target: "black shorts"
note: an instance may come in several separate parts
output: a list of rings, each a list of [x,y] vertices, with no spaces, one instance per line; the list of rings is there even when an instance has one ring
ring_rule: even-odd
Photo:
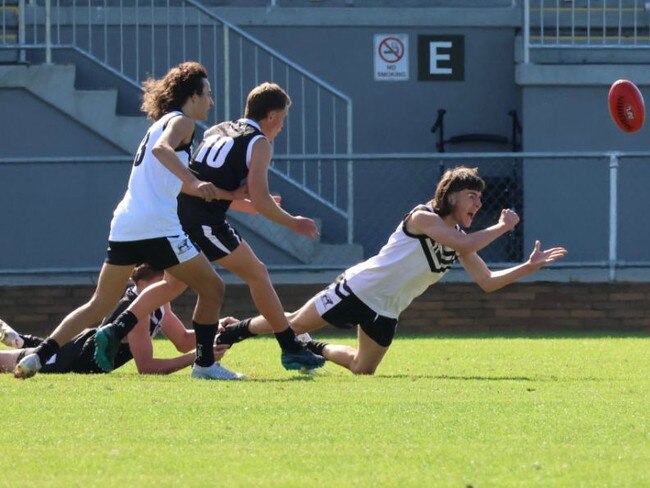
[[[314,303],[321,317],[335,327],[349,329],[357,325],[374,341],[382,347],[389,347],[395,334],[398,321],[397,319],[379,315],[359,299],[351,290],[344,279],[339,279],[314,297]]]
[[[189,260],[201,253],[187,235],[176,236],[164,237],[134,241],[109,241],[105,263],[116,265],[134,265],[142,263],[147,263],[156,270],[163,270]]]
[[[104,373],[94,362],[94,352],[95,348],[94,337],[97,329],[93,328],[85,330],[79,334],[70,342],[65,344],[49,362],[44,365],[40,371],[42,373]]]
[[[192,240],[207,257],[211,261],[216,261],[229,255],[238,247],[242,240],[240,236],[237,232],[226,220],[217,224],[206,225],[194,224],[187,224],[182,227]]]
[[[84,330],[69,342],[59,349],[56,355],[41,368],[40,373],[44,373],[61,374],[66,373],[95,374],[106,373],[95,362],[94,358],[95,346],[95,334],[98,328],[90,328]],[[122,343],[119,347],[114,363],[114,370],[120,367],[132,358],[128,344]]]

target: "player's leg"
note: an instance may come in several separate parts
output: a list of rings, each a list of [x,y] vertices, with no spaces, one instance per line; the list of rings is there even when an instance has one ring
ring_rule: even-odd
[[[387,352],[389,347],[383,347],[378,344],[363,331],[361,327],[358,327],[358,349],[345,345],[326,344],[323,349],[322,353],[325,358],[348,369],[355,374],[373,374]]]
[[[215,361],[213,346],[217,330],[219,315],[225,288],[222,280],[204,255],[200,254],[198,259],[194,259],[168,269],[168,273],[186,284],[197,293],[198,297],[193,317],[193,324],[197,343],[196,352],[196,359],[192,369],[192,377],[198,379],[225,380],[240,380],[246,378],[243,374],[228,370]]]
[[[33,353],[25,356],[16,366],[14,373],[17,378],[28,378],[37,373],[41,368],[58,349],[86,327],[97,323],[115,307],[123,293],[134,265],[117,265],[104,263],[100,272],[98,283],[95,292],[90,300],[66,316],[49,338],[37,347]]]
[[[8,373],[13,371],[18,361],[27,354],[34,351],[31,349],[16,349],[12,350],[6,350],[0,351],[0,373]]]
[[[307,368],[312,369],[320,367],[324,364],[324,359],[316,356],[297,340],[285,316],[283,308],[271,282],[266,266],[260,261],[246,242],[242,241],[238,234],[228,223],[224,222],[218,225],[210,226],[192,226],[186,228],[187,232],[211,261],[215,261],[226,269],[234,273],[248,284],[254,302],[260,313],[264,316],[271,327],[281,348],[281,361],[285,369],[300,369]]]
[[[257,309],[270,326],[273,332],[281,332],[287,329],[289,325],[279,298],[271,282],[266,266],[260,261],[246,242],[242,241],[229,255],[217,260],[218,264],[233,273],[246,282],[249,287],[252,299]]]

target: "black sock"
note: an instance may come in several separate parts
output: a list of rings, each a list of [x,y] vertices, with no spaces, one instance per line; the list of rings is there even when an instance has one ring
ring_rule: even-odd
[[[44,366],[47,362],[53,355],[57,353],[60,348],[59,344],[52,338],[48,338],[40,344],[36,349],[35,352],[38,356],[40,360],[41,366]]]
[[[313,341],[310,341],[305,344],[308,349],[315,354],[322,356],[323,356],[323,350],[327,343],[323,342],[318,342],[311,340]]]
[[[303,346],[301,342],[297,340],[293,330],[289,326],[287,329],[279,333],[274,334],[281,348],[286,351],[291,352],[298,352]]]
[[[116,333],[116,337],[121,340],[125,338],[128,334],[137,324],[138,320],[136,316],[131,311],[127,309],[118,316],[109,326],[113,327]]]
[[[218,324],[211,324],[205,325],[194,322],[193,323],[196,339],[196,358],[195,363],[200,366],[207,367],[211,366],[215,362],[214,355],[213,346]]]
[[[226,326],[224,332],[220,333],[217,342],[221,344],[233,345],[246,339],[257,335],[250,332],[249,327],[252,319],[250,318]]]
[[[19,334],[19,335],[23,340],[23,348],[34,348],[40,345],[40,344],[45,340],[41,338],[36,336],[25,334]]]

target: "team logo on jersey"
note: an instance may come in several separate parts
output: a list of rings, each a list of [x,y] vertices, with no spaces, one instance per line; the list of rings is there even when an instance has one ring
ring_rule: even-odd
[[[177,243],[177,255],[181,255],[190,250],[192,247],[189,242],[187,238],[183,239],[178,245]]]
[[[328,308],[334,304],[334,302],[327,292],[326,292],[322,294],[320,298],[322,303],[324,307]]]

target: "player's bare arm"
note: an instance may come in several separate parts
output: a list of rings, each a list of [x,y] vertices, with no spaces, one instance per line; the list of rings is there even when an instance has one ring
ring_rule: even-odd
[[[189,144],[195,127],[194,121],[190,118],[185,116],[180,116],[171,119],[169,123],[152,149],[153,155],[170,171],[183,182],[182,191],[188,194],[202,198],[209,201],[219,198],[219,190],[210,183],[199,180],[183,164],[178,158],[174,149],[184,144]]]
[[[271,160],[272,152],[271,144],[265,139],[262,138],[255,142],[252,153],[248,179],[248,188],[251,201],[259,213],[271,220],[292,230],[297,233],[314,239],[318,234],[318,229],[314,221],[308,218],[300,216],[294,216],[283,210],[269,193],[268,178],[268,168]]]
[[[174,358],[164,359],[154,358],[153,353],[153,345],[151,337],[149,333],[149,325],[147,321],[140,321],[135,327],[127,336],[128,343],[135,362],[137,369],[140,374],[169,374],[189,366],[194,362],[195,357],[194,353],[188,353]]]
[[[460,258],[460,262],[478,285],[486,292],[492,292],[504,287],[540,269],[544,266],[564,257],[567,253],[566,249],[562,247],[554,247],[542,251],[540,241],[536,241],[535,245],[528,260],[521,264],[507,269],[497,271],[493,271],[489,269],[484,261],[475,253],[470,253],[465,255]]]
[[[433,213],[425,211],[416,211],[407,223],[407,230],[414,234],[426,235],[441,244],[450,247],[462,255],[479,251],[504,234],[512,230],[519,221],[518,215],[513,210],[503,209],[498,223],[483,230],[466,234],[458,231],[455,227],[448,224],[444,219]]]

